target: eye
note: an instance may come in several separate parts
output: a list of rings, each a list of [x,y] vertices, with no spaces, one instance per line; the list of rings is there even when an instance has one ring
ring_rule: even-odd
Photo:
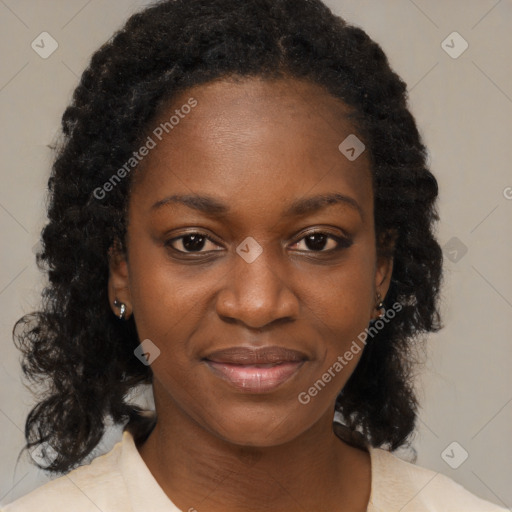
[[[321,231],[315,231],[309,233],[291,246],[298,246],[297,250],[305,252],[334,252],[351,246],[352,242],[349,238],[338,236]],[[212,252],[219,249],[202,250],[210,244],[215,247],[220,247],[207,234],[200,232],[193,232],[171,239],[165,242],[165,246],[170,248],[179,253],[187,254]],[[303,244],[302,249],[299,245]]]
[[[200,232],[192,232],[172,239],[165,242],[165,246],[170,247],[176,251],[182,253],[188,253],[211,252],[201,250],[209,243],[218,247],[208,235]]]
[[[320,231],[315,231],[309,233],[293,245],[299,245],[302,243],[305,248],[300,248],[297,250],[308,252],[333,252],[352,246],[352,241],[345,237],[338,236]]]

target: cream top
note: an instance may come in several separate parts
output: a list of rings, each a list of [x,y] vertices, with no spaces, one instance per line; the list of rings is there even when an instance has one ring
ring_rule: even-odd
[[[193,502],[187,510],[180,511],[162,490],[137,450],[133,437],[128,431],[124,431],[121,440],[107,453],[96,458],[89,464],[78,467],[66,475],[54,479],[0,509],[0,512],[190,512],[195,512]],[[371,494],[367,512],[506,512],[507,510],[477,497],[445,475],[404,461],[386,450],[368,447],[371,458]]]

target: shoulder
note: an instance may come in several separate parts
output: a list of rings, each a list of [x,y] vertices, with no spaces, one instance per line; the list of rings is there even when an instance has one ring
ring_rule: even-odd
[[[78,467],[67,474],[50,481],[0,509],[0,512],[57,512],[62,511],[85,512],[103,510],[130,510],[129,504],[124,504],[126,493],[124,489],[124,483],[120,469],[121,443],[117,443],[110,452],[96,458],[89,464]]]
[[[412,512],[506,512],[506,509],[478,497],[450,478],[438,472],[404,461],[386,450],[375,448],[370,448],[372,463],[372,491],[369,512],[391,511]]]

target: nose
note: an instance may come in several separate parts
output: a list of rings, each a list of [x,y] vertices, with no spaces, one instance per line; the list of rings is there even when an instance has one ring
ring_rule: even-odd
[[[235,320],[253,329],[260,329],[273,322],[282,321],[289,321],[297,318],[299,307],[299,301],[293,290],[292,274],[283,261],[269,250],[264,249],[262,253],[253,261],[249,263],[236,252],[233,256],[233,262],[230,269],[222,282],[221,289],[217,296],[216,309],[219,316],[225,319]]]

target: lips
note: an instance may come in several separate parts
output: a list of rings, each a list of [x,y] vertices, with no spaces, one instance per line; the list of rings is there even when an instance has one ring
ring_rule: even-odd
[[[256,347],[252,348],[246,347],[234,347],[214,352],[209,355],[205,358],[213,362],[243,365],[270,364],[288,362],[299,362],[307,359],[306,355],[298,351],[275,346],[270,346],[266,347]]]
[[[294,376],[308,358],[304,353],[295,350],[274,346],[254,348],[240,347],[234,347],[214,352],[204,358],[207,367],[218,377],[227,382],[237,389],[248,393],[264,393],[272,391],[283,384]]]

